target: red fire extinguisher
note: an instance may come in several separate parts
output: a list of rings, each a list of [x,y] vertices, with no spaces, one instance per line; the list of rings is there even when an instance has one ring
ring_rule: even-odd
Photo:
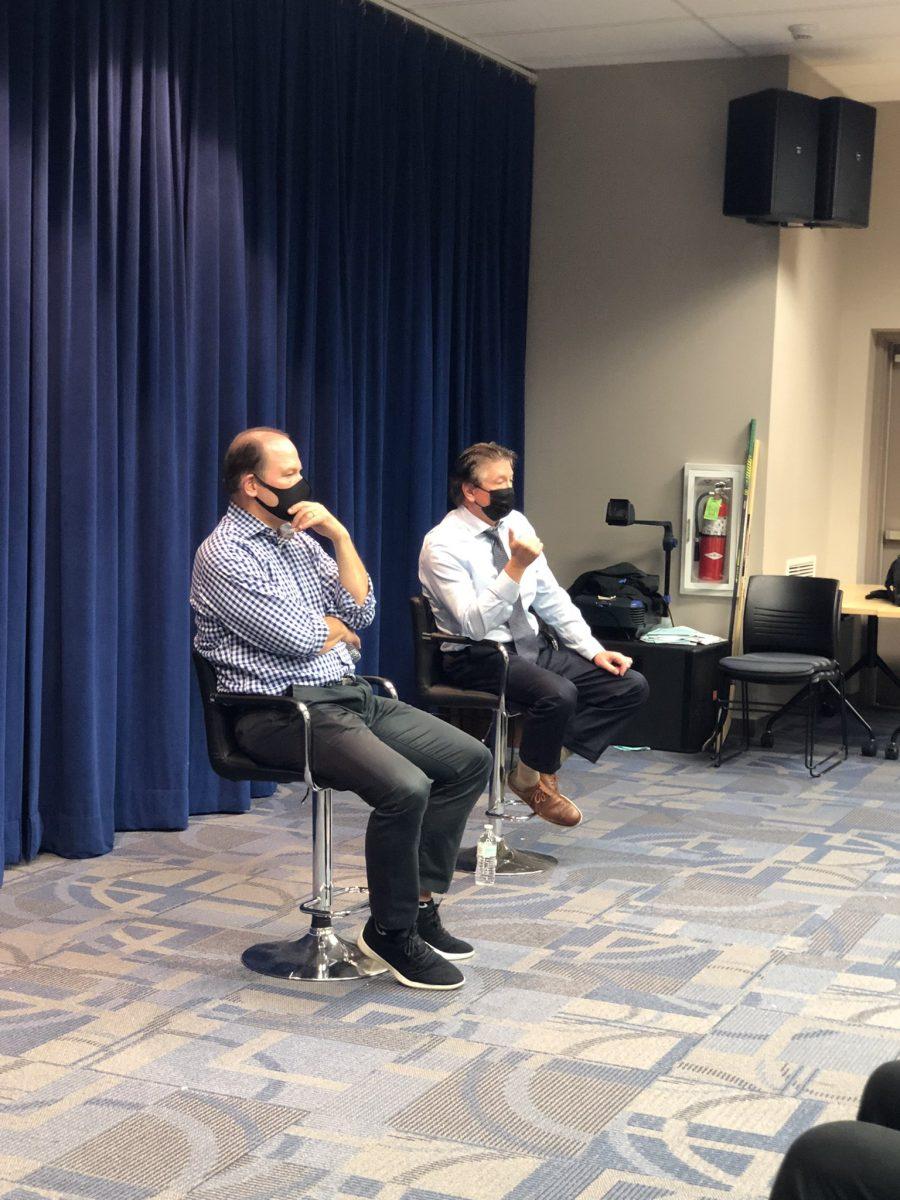
[[[728,517],[729,513],[727,484],[716,484],[712,490],[701,495],[697,504],[697,523],[698,535],[695,558],[699,560],[698,579],[705,582],[722,582],[724,575]]]

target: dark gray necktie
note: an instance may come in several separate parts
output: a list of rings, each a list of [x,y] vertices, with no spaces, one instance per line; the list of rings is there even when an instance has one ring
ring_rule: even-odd
[[[507,623],[517,654],[522,658],[536,663],[541,646],[540,637],[534,632],[520,595],[518,595]],[[510,560],[497,528],[490,528],[482,534],[490,541],[493,564],[499,574]]]

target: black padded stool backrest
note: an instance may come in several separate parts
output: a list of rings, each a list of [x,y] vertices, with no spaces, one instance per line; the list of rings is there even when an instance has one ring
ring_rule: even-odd
[[[426,697],[435,685],[443,682],[442,653],[439,641],[429,639],[428,635],[438,631],[430,606],[424,596],[418,595],[410,598],[414,640],[416,686],[420,696]]]
[[[758,575],[749,579],[743,625],[743,649],[744,653],[771,652],[816,655],[831,659],[836,659],[842,595],[837,579],[766,575]]]
[[[208,753],[211,766],[216,773],[231,781],[248,781],[253,780],[289,783],[303,781],[303,773],[295,770],[290,771],[261,766],[246,755],[239,747],[234,739],[233,726],[234,717],[240,714],[240,708],[232,708],[215,702],[214,697],[217,692],[215,669],[210,662],[194,650],[192,656],[202,699]]]
[[[467,688],[459,688],[448,681],[443,670],[443,653],[441,649],[441,639],[428,636],[438,631],[429,603],[424,596],[418,595],[410,598],[414,643],[416,685],[419,702],[426,707],[453,709],[480,709],[497,710],[499,700],[495,694]],[[498,656],[498,671],[500,663]]]

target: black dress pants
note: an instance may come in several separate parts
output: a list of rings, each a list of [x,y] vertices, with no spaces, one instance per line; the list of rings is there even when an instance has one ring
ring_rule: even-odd
[[[866,1085],[856,1121],[838,1121],[814,1127],[797,1138],[788,1151],[773,1185],[770,1200],[898,1200],[900,1196],[900,1062],[891,1061],[874,1070]]]
[[[617,677],[567,648],[556,649],[544,635],[536,664],[517,655],[511,645],[506,697],[511,708],[524,714],[519,756],[522,762],[538,772],[551,774],[558,771],[562,746],[594,763],[650,695],[646,678],[634,669]],[[499,654],[489,647],[477,646],[443,654],[444,671],[453,686],[496,692],[502,663]]]
[[[416,921],[420,891],[447,892],[467,819],[487,784],[493,759],[482,743],[437,718],[398,701],[375,696],[366,681],[350,680],[332,689],[295,687],[292,692],[309,706],[311,722],[312,775],[318,785],[356,792],[373,809],[367,827],[365,849],[371,913],[381,927],[393,930],[410,929]],[[301,721],[280,711],[262,711],[245,713],[235,724],[235,737],[241,749],[261,765],[303,768],[303,738]]]

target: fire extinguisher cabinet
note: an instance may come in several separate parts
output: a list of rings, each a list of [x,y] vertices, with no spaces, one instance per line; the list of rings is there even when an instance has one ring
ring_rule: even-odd
[[[717,595],[730,595],[733,589],[736,554],[742,507],[744,466],[737,464],[707,464],[689,463],[684,466],[683,535],[681,546],[681,593]]]

